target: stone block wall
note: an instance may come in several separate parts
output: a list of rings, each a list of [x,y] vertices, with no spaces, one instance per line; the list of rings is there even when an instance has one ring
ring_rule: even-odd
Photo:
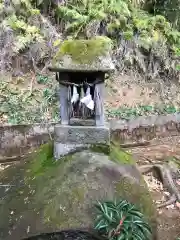
[[[170,115],[162,116],[161,116],[139,117],[133,120],[127,121],[111,121],[110,127],[111,129],[111,136],[112,138],[117,140],[121,143],[128,143],[145,141],[149,141],[155,138],[162,138],[172,136],[178,136],[180,133],[180,114],[168,114]]]
[[[2,156],[12,157],[10,156],[20,155],[26,153],[31,149],[40,145],[48,141],[49,141],[50,137],[53,133],[53,128],[54,130],[53,124],[46,125],[44,124],[34,124],[32,125],[28,124],[30,125],[10,125],[0,126],[0,163],[2,158],[5,158]]]
[[[128,121],[121,121],[114,120],[110,121],[110,125],[111,139],[116,139],[119,143],[124,144],[134,143],[135,142],[150,141],[154,139],[180,135],[180,114],[172,114],[165,116],[161,116],[141,117]],[[47,142],[52,138],[53,138],[54,124],[49,123],[49,124],[18,125],[11,125],[0,126],[0,162],[2,161],[7,157],[18,156],[26,153],[40,145]]]

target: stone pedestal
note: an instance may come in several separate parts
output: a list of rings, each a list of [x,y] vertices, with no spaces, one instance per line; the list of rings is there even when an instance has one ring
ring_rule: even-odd
[[[107,127],[87,126],[75,126],[63,125],[59,124],[55,126],[54,131],[54,155],[55,159],[58,159],[63,156],[70,153],[89,148],[90,147],[96,145],[107,145],[107,149],[110,145],[110,131],[108,125]]]

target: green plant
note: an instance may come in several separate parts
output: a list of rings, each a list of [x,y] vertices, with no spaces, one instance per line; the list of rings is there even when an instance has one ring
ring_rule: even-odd
[[[180,8],[180,4],[179,0],[155,0],[151,2],[154,4],[155,8],[155,14],[159,14],[164,15],[171,23],[172,21],[173,26],[179,29],[180,18],[179,13]]]
[[[38,84],[46,84],[48,81],[48,77],[46,76],[41,75],[37,75],[36,79]]]
[[[175,51],[177,56],[180,57],[180,47],[175,50],[177,51]],[[176,67],[179,72],[180,70],[180,64],[176,64],[178,65]]]
[[[6,82],[0,81],[0,122],[7,122],[11,124],[19,124],[41,122],[46,122],[50,120],[53,121],[59,121],[59,102],[56,95],[56,85],[49,80],[46,84],[46,88],[41,89],[36,88],[24,89],[19,88],[14,81]]]
[[[172,105],[159,105],[155,106],[147,105],[138,105],[140,106],[129,108],[131,107],[123,106],[117,109],[107,109],[107,116],[110,117],[114,117],[128,120],[129,119],[140,116],[157,115],[169,114],[178,113],[180,112],[180,109]]]
[[[113,201],[98,202],[95,206],[98,211],[98,214],[95,225],[95,229],[98,230],[101,235],[108,237],[108,239],[115,240],[146,240],[151,239],[151,229],[149,225],[143,216],[143,215],[134,205],[130,203],[126,200],[120,200],[119,202]]]
[[[40,33],[40,29],[30,23],[29,18],[33,16],[34,17],[39,15],[40,14],[39,10],[34,8],[29,0],[13,0],[10,2],[8,7],[4,7],[2,8],[2,12],[0,15],[0,22],[1,32],[9,30],[7,29],[12,29],[14,34],[13,35],[13,39],[12,48],[13,52],[17,54],[21,51],[27,48],[31,44],[37,41],[43,41],[43,37]],[[1,6],[1,0],[0,1],[0,8]],[[2,18],[1,20],[1,16],[5,16]]]

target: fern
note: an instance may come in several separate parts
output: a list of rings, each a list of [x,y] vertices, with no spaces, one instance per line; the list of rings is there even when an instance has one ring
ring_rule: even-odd
[[[28,20],[29,16],[34,15],[32,16],[40,14],[39,10],[34,8],[29,0],[12,0],[10,7],[11,11],[6,13],[7,9],[3,7],[3,11],[5,16],[7,16],[3,20],[1,24],[5,29],[8,28],[12,29],[15,37],[14,41],[12,45],[12,48],[15,53],[17,53],[22,50],[23,50],[27,47],[32,43],[36,41],[40,41],[42,40],[42,36],[40,34],[40,29],[39,29],[35,26],[28,24]]]
[[[159,57],[163,63],[162,65],[168,65],[164,68],[168,68],[171,66],[164,60],[180,48],[180,32],[174,29],[164,16],[157,14],[151,15],[143,9],[148,2],[144,0],[69,0],[59,5],[50,0],[43,1],[41,0],[11,0],[12,5],[9,10],[5,9],[1,0],[0,1],[0,16],[5,16],[2,20],[2,24],[13,29],[17,40],[15,50],[27,47],[31,43],[37,40],[43,40],[43,36],[41,36],[39,29],[29,23],[29,19],[36,18],[42,12],[44,7],[49,9],[50,14],[55,12],[55,17],[59,24],[62,22],[61,26],[63,34],[66,36],[70,35],[75,38],[82,36],[89,38],[95,35],[106,35],[114,41],[115,45],[119,44],[123,37],[125,41],[132,41],[134,45],[139,49],[139,55],[136,50],[131,52],[125,51],[127,55],[123,59],[131,59],[130,64],[135,61],[142,65],[142,59],[137,60],[141,54],[142,48],[146,52],[152,53]],[[129,56],[133,54],[130,58]],[[174,62],[172,64],[173,67]]]
[[[164,17],[160,15],[152,16],[146,12],[142,10],[136,10],[138,9],[133,7],[143,3],[144,1],[139,0],[135,1],[111,0],[95,0],[91,1],[81,0],[77,0],[73,3],[72,1],[68,1],[66,5],[58,7],[57,12],[58,17],[66,21],[66,25],[65,30],[72,32],[72,33],[77,30],[81,33],[85,33],[86,26],[87,26],[93,21],[98,21],[104,25],[108,33],[115,36],[117,31],[123,31],[125,36],[129,39],[132,38],[133,29],[137,29],[141,36],[141,42],[148,42],[148,46],[153,44],[153,42],[159,41],[161,34],[165,36],[171,45],[175,45],[179,44],[179,32],[172,29],[172,28],[168,21]],[[152,44],[149,44],[151,42]]]

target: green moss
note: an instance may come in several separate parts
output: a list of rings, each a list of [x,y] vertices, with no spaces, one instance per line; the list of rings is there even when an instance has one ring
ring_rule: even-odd
[[[83,64],[90,64],[94,62],[95,61],[97,57],[106,55],[109,50],[110,52],[111,46],[111,41],[109,38],[105,37],[98,36],[98,37],[88,40],[67,40],[62,43],[59,49],[59,50],[55,56],[54,59],[55,62],[59,60],[64,56],[67,55],[71,56],[72,60],[74,63]]]
[[[52,200],[49,204],[47,204],[45,209],[44,210],[44,222],[48,224],[48,222],[51,222],[58,227],[65,228],[69,227],[73,228],[79,227],[80,224],[81,226],[81,219],[77,218],[77,219],[71,217],[70,213],[75,216],[76,207],[75,209],[74,206],[82,205],[85,200],[85,192],[86,192],[83,186],[77,186],[69,190],[67,185],[68,192],[64,191],[64,189],[60,183],[60,186],[62,190],[62,192],[60,191]],[[59,199],[61,199],[61,204],[59,207]],[[68,206],[67,204],[68,201]]]
[[[33,155],[29,161],[27,168],[26,175],[24,179],[26,183],[26,186],[30,186],[31,191],[35,194],[31,199],[31,201],[34,201],[36,208],[36,212],[40,212],[43,205],[44,206],[43,213],[43,219],[44,223],[50,226],[54,225],[58,227],[64,227],[71,226],[78,227],[80,223],[78,218],[76,222],[73,217],[73,222],[68,212],[74,213],[75,209],[73,204],[78,205],[85,201],[85,190],[83,186],[73,186],[73,183],[70,190],[69,187],[69,182],[65,180],[67,177],[65,173],[69,171],[67,170],[71,165],[71,159],[73,162],[73,155],[71,154],[64,157],[57,161],[53,157],[53,142],[48,143],[43,145]],[[72,178],[76,175],[76,171],[71,173]],[[61,199],[61,205],[59,205],[59,199]],[[64,210],[64,205],[66,207]]]
[[[110,146],[109,146],[105,144],[93,144],[95,145],[91,145],[90,150],[93,152],[100,153],[104,153],[105,155],[109,155],[110,153]]]
[[[106,155],[110,156],[110,160],[119,164],[124,164],[135,165],[135,161],[131,155],[131,154],[128,153],[120,148],[116,142],[112,142],[110,146],[101,144],[96,144],[91,146],[90,149],[92,152],[103,153]]]
[[[124,164],[135,165],[135,161],[131,155],[131,154],[128,153],[120,148],[117,143],[113,142],[110,147],[110,159],[113,161],[117,163]]]
[[[53,144],[54,143],[50,142],[49,143],[42,145],[38,150],[38,151],[33,154],[29,160],[29,164],[27,172],[29,177],[30,176],[35,176],[44,175],[52,169],[56,168],[60,163],[61,165],[64,161],[68,161],[72,159],[72,155],[71,154],[61,158],[58,162],[53,157]],[[90,147],[90,151],[98,153],[103,153],[106,155],[110,156],[110,159],[114,162],[121,164],[129,164],[134,166],[135,162],[130,154],[121,149],[116,143],[114,143],[109,146],[101,144],[95,144]]]
[[[53,158],[53,146],[52,142],[45,144],[40,147],[37,152],[36,152],[31,156],[29,168],[28,173],[35,176],[43,174],[45,169],[46,169],[53,166],[56,163]]]
[[[28,177],[29,176],[35,176],[44,175],[52,169],[56,168],[57,166],[65,161],[71,160],[72,156],[71,154],[61,158],[59,161],[56,161],[53,156],[53,142],[49,142],[49,143],[43,145],[39,148],[37,152],[36,152],[31,156],[29,160],[29,164],[27,172]]]

